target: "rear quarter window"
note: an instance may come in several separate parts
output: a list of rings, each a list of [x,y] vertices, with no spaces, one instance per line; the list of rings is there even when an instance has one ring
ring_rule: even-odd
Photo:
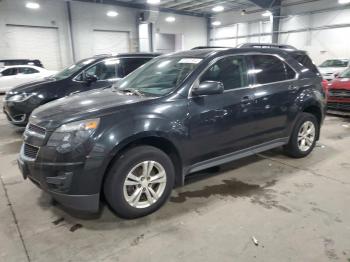
[[[317,68],[308,55],[304,54],[292,53],[291,56],[298,62],[305,67],[311,71],[316,74],[319,74],[319,72]]]
[[[277,57],[272,55],[252,55],[251,57],[253,62],[254,68],[253,72],[255,76],[255,80],[257,84],[265,84],[284,81],[294,79],[296,75],[295,71],[292,68]]]

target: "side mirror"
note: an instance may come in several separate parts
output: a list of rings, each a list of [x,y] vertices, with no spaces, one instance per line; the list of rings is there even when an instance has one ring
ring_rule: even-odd
[[[197,87],[192,90],[192,94],[196,96],[207,95],[222,94],[224,91],[224,86],[222,82],[214,81],[203,81],[205,82],[201,82]]]
[[[95,82],[99,79],[94,75],[86,74],[85,72],[84,79],[87,83],[90,83]]]
[[[340,77],[339,76],[339,73],[335,73],[334,76],[336,78]]]

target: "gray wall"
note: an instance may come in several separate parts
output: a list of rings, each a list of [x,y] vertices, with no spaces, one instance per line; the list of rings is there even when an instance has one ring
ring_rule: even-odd
[[[77,60],[88,57],[92,55],[92,33],[94,29],[103,30],[126,31],[130,32],[130,45],[131,51],[138,51],[137,20],[138,9],[100,4],[87,3],[71,1],[74,40]],[[66,6],[66,2],[62,0],[44,0],[40,1],[41,8],[37,10],[26,9],[24,0],[2,0],[0,3],[0,36],[2,36],[6,33],[6,24],[10,24],[34,26],[51,26],[58,27],[62,64],[63,66],[67,66],[73,62],[68,22],[68,18]],[[154,25],[155,32],[174,34],[182,34],[182,49],[189,49],[195,46],[206,44],[207,36],[206,22],[204,18],[195,17],[180,15],[173,15],[177,18],[175,23],[169,23],[165,22],[166,13],[160,13]],[[0,57],[5,57],[11,47],[6,42],[4,38],[0,37],[0,53]],[[120,14],[115,18],[111,18],[106,16],[107,10],[115,10]],[[22,43],[25,45],[25,38]]]
[[[307,50],[317,65],[328,58],[350,58],[350,5],[340,5],[335,1],[324,0],[315,2],[282,7],[282,16],[280,24],[280,33],[279,42],[293,45],[301,49]],[[268,18],[261,17],[261,12],[258,12],[243,16],[238,12],[226,12],[215,17],[222,22],[222,26],[211,29],[211,38],[217,38],[211,41],[213,45],[236,46],[236,44],[247,42],[271,42],[271,24]],[[283,5],[301,1],[298,0],[284,0]],[[330,25],[333,28],[323,28]],[[299,32],[291,31],[296,29],[301,31]]]
[[[65,65],[72,63],[72,58],[70,48],[68,20],[64,1],[42,1],[40,10],[30,10],[25,7],[25,1],[17,0],[4,0],[0,2],[0,57],[4,57],[8,58],[6,55],[11,47],[9,45],[6,41],[6,24],[52,27],[58,27],[59,37],[59,45],[61,52],[61,56],[62,64]],[[25,46],[25,39],[23,39],[23,43]]]

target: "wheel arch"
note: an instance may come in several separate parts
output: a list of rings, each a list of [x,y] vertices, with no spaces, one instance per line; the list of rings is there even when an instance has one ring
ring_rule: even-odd
[[[319,125],[318,127],[320,131],[321,126],[323,121],[323,114],[321,108],[318,106],[313,104],[305,107],[302,111],[302,112],[311,114],[315,116]],[[317,131],[317,135],[316,139],[319,140],[320,136],[320,132]]]
[[[112,152],[104,170],[102,182],[100,188],[102,190],[105,180],[110,169],[114,162],[120,157],[122,153],[131,148],[142,145],[147,145],[155,147],[161,150],[167,154],[170,158],[174,165],[175,173],[175,186],[179,186],[183,185],[184,181],[183,162],[178,148],[176,147],[174,142],[167,138],[163,136],[155,134],[139,134],[123,141],[113,148]]]

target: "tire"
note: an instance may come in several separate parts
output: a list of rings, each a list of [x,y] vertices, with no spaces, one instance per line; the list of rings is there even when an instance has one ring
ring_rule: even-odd
[[[302,113],[295,125],[293,130],[288,144],[284,148],[285,153],[289,156],[295,158],[301,158],[305,157],[311,153],[315,146],[317,139],[319,136],[319,124],[316,117],[309,113]],[[305,130],[309,130],[308,127],[313,125],[314,131],[313,136],[312,143],[307,138],[304,142],[305,147],[303,146],[302,141],[298,140],[303,140],[302,135],[303,137],[307,136],[310,140],[312,136],[305,134],[300,134]]]
[[[138,146],[123,152],[119,158],[113,163],[107,175],[104,185],[104,192],[106,200],[113,211],[120,217],[128,219],[132,219],[148,215],[159,209],[167,200],[171,193],[175,180],[175,175],[174,166],[170,158],[162,151],[157,148],[150,146]],[[161,175],[165,172],[164,176]]]

